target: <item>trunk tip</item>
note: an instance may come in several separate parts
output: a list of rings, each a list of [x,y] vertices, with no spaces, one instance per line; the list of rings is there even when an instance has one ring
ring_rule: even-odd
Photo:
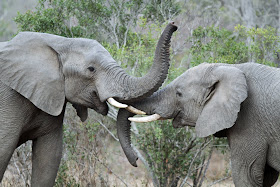
[[[130,164],[135,167],[138,167],[136,162],[138,159],[138,157],[135,157],[135,160],[131,161],[133,160],[129,160]]]
[[[177,24],[176,26],[175,23],[176,22],[172,21],[168,24],[174,27],[174,31],[176,31],[178,28]]]

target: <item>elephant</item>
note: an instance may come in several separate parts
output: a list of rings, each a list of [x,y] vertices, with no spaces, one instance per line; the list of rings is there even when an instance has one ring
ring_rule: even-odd
[[[164,88],[159,90],[149,97],[130,104],[134,107],[152,115],[143,117],[133,117],[135,114],[130,113],[129,111],[119,110],[117,121],[117,129],[122,147],[130,163],[134,166],[136,166],[137,157],[133,151],[130,138],[130,121],[139,122],[147,122],[160,119],[173,119],[172,124],[175,128],[187,126],[194,127],[197,137],[205,137],[212,135],[219,137],[226,137],[230,148],[232,175],[234,184],[239,187],[244,187],[271,186],[278,180],[280,169],[280,69],[251,62],[246,63],[234,64],[204,63],[189,69],[169,84]]]
[[[164,30],[158,42],[155,53],[154,61],[148,73],[142,77],[134,77],[127,74],[116,62],[105,48],[95,40],[82,38],[69,38],[45,33],[27,32],[19,32],[12,40],[0,43],[0,141],[0,181],[1,181],[10,159],[15,149],[28,140],[32,140],[32,173],[31,186],[53,186],[55,181],[62,154],[63,121],[66,103],[72,104],[81,120],[86,121],[88,114],[88,107],[103,115],[107,115],[108,107],[106,100],[116,106],[129,109],[128,103],[152,95],[162,84],[167,75],[169,66],[169,50],[172,33],[177,30],[177,26],[172,21]]]

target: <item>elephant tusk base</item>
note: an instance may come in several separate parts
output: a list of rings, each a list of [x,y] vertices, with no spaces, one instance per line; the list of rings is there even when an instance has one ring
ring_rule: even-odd
[[[131,117],[127,119],[133,122],[140,122],[138,123],[150,122],[155,121],[161,118],[162,117],[158,114],[153,114],[153,115],[142,117]]]
[[[113,98],[109,98],[108,100],[107,98],[108,103],[109,103],[113,106],[117,107],[118,108],[127,108],[128,106],[128,105],[120,103],[114,99]]]
[[[112,98],[108,98],[110,99],[107,99],[107,102],[113,106],[119,108],[124,108],[128,110],[129,112],[140,115],[144,115],[146,114],[145,112],[135,108],[133,106],[129,106],[125,104],[123,104],[119,102]]]
[[[133,107],[134,106],[129,106],[125,109],[132,113],[140,115],[144,115],[147,113],[145,112]]]

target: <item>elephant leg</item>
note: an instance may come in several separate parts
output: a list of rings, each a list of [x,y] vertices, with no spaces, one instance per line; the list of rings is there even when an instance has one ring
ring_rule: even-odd
[[[33,139],[32,156],[32,173],[31,186],[38,186],[43,187],[50,186],[54,186],[54,184],[57,173],[62,155],[62,142],[63,137],[62,132],[63,132],[62,127],[62,123],[60,126],[48,134],[45,135],[34,140]]]
[[[249,140],[241,141],[242,137],[238,139],[234,139],[236,140],[230,142],[231,152],[231,157],[232,175],[235,186],[242,187],[261,187],[263,186],[265,166],[266,164],[267,146],[264,142],[256,141],[255,142],[253,138]]]
[[[20,131],[20,130],[17,125],[13,127],[10,123],[0,123],[0,182],[1,182],[8,164],[15,149],[16,149],[19,137]]]
[[[266,163],[265,170],[263,184],[264,187],[270,187],[274,185],[277,181],[279,176],[279,172],[275,170],[275,169],[271,167],[267,164]]]

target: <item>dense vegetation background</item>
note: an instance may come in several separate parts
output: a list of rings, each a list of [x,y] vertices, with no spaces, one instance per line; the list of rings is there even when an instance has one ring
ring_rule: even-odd
[[[152,62],[156,43],[161,32],[168,22],[173,20],[180,28],[172,39],[171,66],[166,84],[181,74],[187,69],[203,62],[218,63],[240,63],[252,61],[278,67],[279,59],[280,0],[139,0],[132,1],[126,0],[29,0],[24,2],[17,0],[0,0],[0,41],[11,39],[18,31],[31,31],[52,33],[67,37],[83,37],[95,39],[104,45],[121,66],[126,69],[128,73],[137,76],[145,75]],[[115,123],[117,111],[111,107],[108,117],[103,117],[92,111],[88,120],[84,123],[80,122],[73,109],[69,104],[64,122],[64,149],[63,156],[56,182],[56,186],[189,186],[209,186],[214,185],[230,177],[230,168],[228,162],[219,170],[213,169],[209,172],[217,153],[225,153],[224,158],[228,158],[226,140],[209,137],[205,139],[196,138],[192,128],[174,129],[169,120],[142,125],[133,123],[133,145],[141,161],[138,161],[139,168],[134,168],[129,165],[120,147],[116,133]],[[2,183],[3,186],[26,186],[30,185],[31,157],[31,141],[16,150]]]

